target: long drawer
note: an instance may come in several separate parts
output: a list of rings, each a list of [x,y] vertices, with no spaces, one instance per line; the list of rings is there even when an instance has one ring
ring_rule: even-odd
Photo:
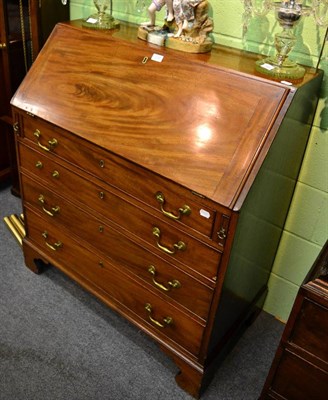
[[[94,253],[72,238],[66,230],[55,224],[52,224],[25,206],[25,216],[27,224],[28,234],[27,240],[31,242],[47,255],[47,260],[57,266],[81,283],[95,289],[96,293],[101,293],[110,300],[114,301],[118,310],[131,315],[148,330],[150,330],[159,337],[164,337],[184,348],[195,356],[199,353],[204,327],[201,323],[170,303],[138,284],[135,280],[128,276],[120,269],[115,268],[111,263],[98,254]]]
[[[198,240],[184,231],[179,230],[170,224],[112,193],[107,185],[102,184],[102,186],[90,181],[84,177],[70,171],[49,158],[27,147],[19,145],[19,150],[22,172],[33,172],[39,181],[40,177],[45,184],[64,197],[78,203],[86,209],[88,213],[98,212],[102,217],[107,218],[129,232],[131,236],[136,236],[153,247],[153,251],[171,261],[182,263],[210,279],[216,279],[222,253],[215,248]],[[72,192],[72,187],[79,188],[78,192]]]
[[[85,212],[74,204],[66,200],[32,179],[22,174],[21,177],[24,189],[24,200],[36,210],[42,213],[49,224],[58,223],[69,228],[74,234],[87,242],[123,268],[136,275],[157,291],[173,299],[206,321],[213,293],[213,290],[156,255],[134,242],[111,226],[96,218],[91,216],[86,217]]]
[[[230,211],[220,207],[208,200],[175,183],[162,178],[154,173],[143,169],[116,156],[110,154],[81,140],[73,146],[71,136],[66,135],[63,131],[35,117],[26,116],[23,121],[24,135],[36,148],[48,154],[54,154],[62,159],[71,163],[82,169],[86,170],[98,178],[106,182],[110,180],[110,184],[136,198],[177,224],[185,225],[213,239],[223,245],[225,238],[219,239],[214,231],[215,219],[222,220],[222,213],[226,214],[222,223],[227,231],[227,219],[229,219]],[[219,220],[216,225],[222,225]]]

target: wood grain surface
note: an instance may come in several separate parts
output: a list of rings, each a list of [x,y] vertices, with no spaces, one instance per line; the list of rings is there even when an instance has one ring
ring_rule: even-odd
[[[197,63],[185,56],[180,58],[172,52],[165,55],[162,62],[152,61],[153,47],[141,46],[95,32],[77,29],[68,25],[57,25],[50,40],[43,49],[13,100],[13,104],[79,136],[197,192],[225,206],[232,206],[254,163],[260,148],[264,147],[268,136],[273,135],[271,128],[289,89],[263,80],[244,76],[202,63]],[[142,63],[146,56],[148,62]]]

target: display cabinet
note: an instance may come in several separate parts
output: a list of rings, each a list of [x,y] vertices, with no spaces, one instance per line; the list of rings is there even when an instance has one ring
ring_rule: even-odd
[[[0,91],[1,95],[0,100],[0,182],[12,179],[12,185],[13,193],[18,194],[19,188],[16,161],[15,148],[12,131],[12,121],[10,105],[10,99],[22,80],[57,21],[69,20],[69,9],[68,2],[57,0],[0,0]]]

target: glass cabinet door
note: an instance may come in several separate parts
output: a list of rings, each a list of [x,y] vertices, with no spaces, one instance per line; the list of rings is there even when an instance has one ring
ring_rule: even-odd
[[[32,63],[33,59],[33,52],[31,38],[31,33],[29,13],[29,0],[9,0],[4,2],[5,4],[5,8],[4,12],[7,17],[7,41],[9,62],[11,89],[12,94],[15,92]]]
[[[30,66],[32,62],[32,49],[30,35],[29,12],[29,0],[0,0],[0,11],[1,15],[0,19],[1,43],[1,72],[0,77],[1,81],[0,85],[3,89],[1,112],[1,115],[11,116],[11,112],[9,102],[11,97],[18,87]]]
[[[7,180],[14,173],[16,162],[14,136],[12,130],[12,118],[11,113],[10,100],[31,65],[33,56],[31,43],[29,9],[30,0],[0,0],[0,182]],[[19,192],[18,188],[13,191]]]
[[[18,176],[16,172],[16,159],[14,137],[12,126],[13,122],[12,119],[10,103],[11,98],[31,66],[39,51],[57,22],[69,20],[69,1],[63,0],[0,0],[0,183],[6,179],[10,175],[12,176],[13,186],[12,192],[19,193]]]

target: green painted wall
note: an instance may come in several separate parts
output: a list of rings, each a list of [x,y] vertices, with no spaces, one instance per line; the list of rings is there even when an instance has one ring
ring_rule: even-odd
[[[298,289],[305,276],[328,237],[328,42],[326,43],[323,56],[319,67],[325,71],[325,76],[315,120],[307,150],[279,249],[274,264],[269,283],[269,293],[264,308],[269,313],[284,321],[287,320]],[[263,54],[271,54],[275,51],[272,45],[275,33],[279,31],[279,26],[275,20],[273,10],[265,17],[253,16],[250,21],[246,35],[242,37],[244,8],[242,0],[209,0],[210,6],[210,15],[214,22],[213,39],[216,43]],[[298,41],[291,55],[294,60],[309,66],[316,66],[325,34],[325,29],[316,25],[314,18],[310,16],[303,19],[296,29],[298,36]],[[114,17],[122,20],[139,23],[147,19],[146,9],[150,3],[146,0],[144,13],[138,13],[136,7],[136,0],[113,0],[113,13]],[[71,19],[85,18],[96,11],[92,0],[70,0]],[[156,15],[158,23],[163,22],[164,14],[163,10]],[[311,1],[307,0],[306,4],[311,5]],[[262,0],[256,0],[259,5]]]

